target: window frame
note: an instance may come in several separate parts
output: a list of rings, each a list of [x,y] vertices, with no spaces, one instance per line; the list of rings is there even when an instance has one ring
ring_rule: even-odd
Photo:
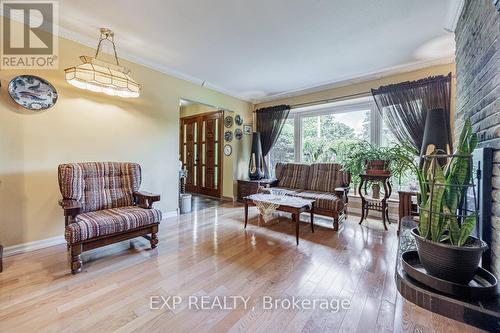
[[[383,127],[382,118],[372,97],[367,97],[347,100],[338,102],[292,109],[289,114],[288,119],[293,119],[294,123],[294,156],[295,162],[300,163],[302,154],[303,133],[302,128],[303,118],[333,114],[339,114],[351,112],[370,110],[370,143],[380,146],[382,143]]]

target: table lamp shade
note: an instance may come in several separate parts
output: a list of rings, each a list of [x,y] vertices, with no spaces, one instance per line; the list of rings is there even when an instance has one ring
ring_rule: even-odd
[[[449,119],[446,119],[446,114],[442,108],[438,108],[427,111],[427,113],[421,150],[421,157],[435,151],[439,154],[451,154],[451,146],[449,140],[450,136],[448,132],[448,125]]]

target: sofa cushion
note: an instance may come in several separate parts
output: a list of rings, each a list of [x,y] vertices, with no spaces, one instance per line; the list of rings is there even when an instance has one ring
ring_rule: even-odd
[[[58,170],[60,190],[64,199],[72,199],[81,203],[84,212],[128,206],[133,205],[133,192],[139,190],[141,179],[141,170],[139,164],[133,163],[99,162],[91,162],[87,163],[73,163],[60,165]]]
[[[135,206],[122,207],[91,212],[83,213],[76,217],[76,222],[68,225],[65,230],[65,238],[70,244],[75,243],[101,236],[108,235],[133,229],[151,224],[160,222],[161,218],[161,211],[154,209],[146,209]]]
[[[304,189],[306,185],[308,179],[310,166],[306,164],[292,163],[277,163],[276,168],[276,177],[278,180],[278,187],[288,188],[295,189]]]
[[[289,195],[306,199],[311,199],[316,200],[314,206],[316,208],[318,208],[333,211],[340,211],[343,207],[343,202],[341,198],[332,193],[323,192],[315,191],[303,191],[290,194]]]
[[[310,166],[309,179],[304,189],[315,191],[328,192],[333,193],[337,187],[340,187],[348,185],[350,181],[349,176],[347,172],[342,171],[342,166],[338,164],[332,163],[315,163]]]

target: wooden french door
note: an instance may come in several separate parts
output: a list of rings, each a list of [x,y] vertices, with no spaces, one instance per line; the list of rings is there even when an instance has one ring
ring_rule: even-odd
[[[222,126],[223,111],[212,112],[188,117],[181,118],[180,123],[180,151],[183,167],[187,170],[186,191],[196,193],[217,197],[221,197],[222,179]]]

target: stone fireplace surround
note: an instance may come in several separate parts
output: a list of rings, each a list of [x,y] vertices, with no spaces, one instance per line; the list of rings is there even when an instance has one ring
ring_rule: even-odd
[[[479,134],[479,147],[489,147],[493,149],[493,160],[491,226],[492,235],[491,254],[492,271],[498,278],[500,274],[500,6],[496,6],[492,0],[465,0],[463,9],[457,24],[455,32],[456,48],[456,68],[457,94],[455,118],[455,141],[456,141],[466,118],[470,117],[473,125],[473,129]]]

